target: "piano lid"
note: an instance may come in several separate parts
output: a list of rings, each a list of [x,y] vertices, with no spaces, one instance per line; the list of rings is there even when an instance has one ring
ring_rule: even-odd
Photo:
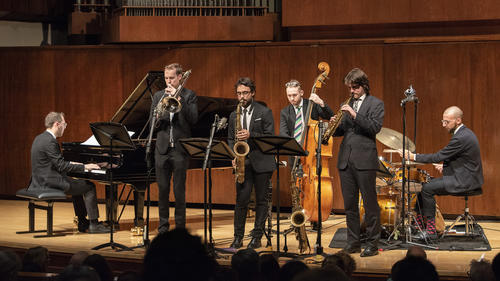
[[[134,131],[135,133],[134,138],[137,138],[140,133],[145,129],[148,123],[151,104],[154,93],[163,89],[166,87],[163,71],[149,71],[146,75],[111,119],[110,121],[123,124],[130,131]]]

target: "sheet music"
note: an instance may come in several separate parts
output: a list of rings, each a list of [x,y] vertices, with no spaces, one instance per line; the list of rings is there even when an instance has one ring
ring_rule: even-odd
[[[92,135],[92,136],[85,141],[86,142],[81,143],[81,145],[96,146],[100,146],[100,145],[97,141],[94,135]],[[131,137],[136,132],[130,131],[128,131],[129,136]]]

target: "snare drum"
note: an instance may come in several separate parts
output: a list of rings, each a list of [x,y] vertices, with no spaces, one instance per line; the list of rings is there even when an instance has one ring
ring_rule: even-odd
[[[417,193],[415,192],[420,192],[422,188],[422,184],[428,182],[430,177],[426,171],[421,169],[409,168],[410,169],[406,169],[407,182],[409,182],[410,192]],[[394,184],[397,188],[401,189],[403,180],[403,173],[402,168],[400,168],[396,170],[394,178]]]

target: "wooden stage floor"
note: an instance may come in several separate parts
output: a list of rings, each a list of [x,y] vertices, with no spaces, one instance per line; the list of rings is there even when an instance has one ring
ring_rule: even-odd
[[[0,200],[0,247],[5,247],[25,249],[40,245],[47,247],[50,252],[70,254],[80,250],[92,252],[90,248],[109,241],[109,234],[92,234],[78,233],[73,223],[74,212],[71,203],[59,202],[54,203],[54,231],[68,234],[62,237],[40,238],[33,238],[33,234],[16,234],[16,231],[28,230],[28,218],[27,201],[13,200]],[[486,259],[492,260],[499,251],[500,247],[500,222],[492,221],[479,221],[492,247],[492,251],[427,251],[428,258],[434,263],[439,273],[443,280],[451,280],[455,277],[460,280],[465,280],[471,259],[477,259],[484,253]],[[353,256],[357,264],[357,273],[378,276],[387,276],[393,264],[405,256],[406,250],[381,251],[376,257],[359,258],[359,254]],[[231,242],[233,233],[233,210],[214,210],[213,231],[216,247],[221,248],[228,247]],[[142,242],[142,236],[133,236],[130,231],[133,221],[133,206],[127,206],[120,222],[120,230],[115,233],[114,241],[130,247],[136,246]],[[332,215],[324,224],[322,239],[324,250],[327,254],[336,253],[339,249],[328,248],[333,235],[338,228],[345,227],[345,217],[341,215]],[[105,248],[95,252],[107,257],[125,260],[135,261],[139,265],[144,254],[144,249],[140,248],[130,251],[117,252],[109,248]],[[203,209],[188,209],[187,225],[191,232],[202,237],[204,233],[203,224],[204,220]],[[151,210],[152,224],[151,239],[155,237],[158,220],[158,209],[154,206]],[[46,224],[46,216],[40,210],[36,210],[36,229],[43,229]],[[289,253],[297,253],[297,242],[291,233],[288,238]],[[230,256],[226,256],[218,260],[220,264],[230,264]],[[253,219],[247,219],[246,233],[250,231],[253,225]],[[316,240],[316,233],[308,233],[309,239],[312,245]],[[289,220],[282,220],[281,229],[286,229],[289,225]],[[99,204],[101,218],[104,213],[104,205]],[[286,258],[280,258],[280,263],[286,262]],[[284,244],[283,237],[281,237],[281,248]],[[245,247],[249,241],[248,237],[244,242]],[[276,246],[275,235],[272,242]],[[313,258],[304,260],[310,263]],[[266,244],[265,238],[261,243]]]

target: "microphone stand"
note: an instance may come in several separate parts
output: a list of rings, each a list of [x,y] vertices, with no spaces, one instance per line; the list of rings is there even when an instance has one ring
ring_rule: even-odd
[[[205,151],[205,156],[203,164],[202,169],[204,173],[204,243],[208,253],[214,257],[218,257],[215,251],[215,248],[213,243],[212,228],[212,186],[211,167],[211,163],[210,159],[211,149],[215,132],[218,130],[219,117],[216,113],[215,119],[211,127],[210,135],[208,144]],[[207,208],[208,210],[208,228],[207,225]],[[208,174],[208,186],[207,183],[207,172]],[[208,230],[208,237],[207,234],[207,228]],[[208,195],[208,201],[206,200]]]
[[[315,247],[316,253],[316,259],[322,259],[323,252],[322,241],[322,221],[321,198],[321,182],[322,184],[321,177],[322,172],[321,155],[321,144],[322,144],[321,140],[323,133],[323,123],[320,119],[318,125],[318,130],[319,130],[317,139],[316,160],[316,172],[318,184],[317,190],[318,198],[318,225],[317,238]]]
[[[146,179],[147,202],[146,215],[146,221],[145,228],[143,232],[143,245],[146,249],[149,248],[150,242],[149,236],[150,216],[150,202],[151,204],[150,195],[150,182],[151,174],[153,169],[151,153],[151,148],[153,133],[157,120],[157,110],[155,109],[152,116],[150,129],[147,140],[145,161],[146,161],[148,173]]]
[[[406,171],[406,160],[406,152],[408,149],[406,145],[406,103],[410,102],[414,102],[415,109],[414,112],[414,140],[416,140],[416,131],[417,109],[418,100],[411,84],[409,88],[405,92],[406,98],[401,101],[401,105],[403,110],[403,115],[402,119],[403,125],[403,138],[402,142],[403,146],[402,169],[402,214],[402,226],[405,233],[405,239],[407,244],[430,248],[432,249],[436,249],[438,248],[427,244],[430,242],[426,240],[426,244],[418,243],[412,241],[411,232],[411,220],[417,221],[411,211],[411,194],[409,178],[410,174],[410,167],[408,167],[408,177]],[[405,208],[405,194],[407,199],[406,204],[406,211]],[[407,225],[406,224],[405,220],[408,220]],[[421,228],[420,231],[424,231]]]

